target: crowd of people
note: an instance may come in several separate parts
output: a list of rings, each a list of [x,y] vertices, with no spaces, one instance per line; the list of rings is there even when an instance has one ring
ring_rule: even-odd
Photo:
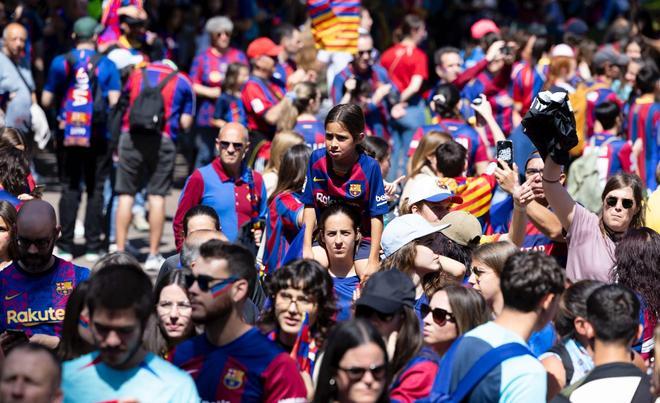
[[[157,1],[125,0],[40,2],[0,1],[0,287],[0,402],[533,402],[652,402],[660,400],[660,372],[656,342],[660,342],[660,39],[657,15],[641,1],[466,2],[309,0],[297,1]],[[35,154],[55,152],[60,195],[58,207],[43,200],[45,173],[35,165]],[[189,169],[175,211],[167,211],[165,199],[173,189],[175,162],[182,154]],[[149,256],[140,263],[128,238],[130,226],[149,232]],[[161,250],[167,215],[171,215],[176,254],[165,258]],[[73,263],[76,234],[84,229],[84,260],[90,268]],[[83,229],[77,219],[83,193],[86,197]]]

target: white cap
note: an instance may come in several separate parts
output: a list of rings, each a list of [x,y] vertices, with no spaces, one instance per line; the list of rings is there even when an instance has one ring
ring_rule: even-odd
[[[132,54],[128,49],[118,48],[113,50],[109,53],[107,57],[114,63],[118,70],[122,70],[124,68],[128,66],[137,65],[143,61],[143,55],[136,55]]]
[[[450,199],[451,203],[460,203],[464,202],[460,196],[456,196],[448,187],[441,185],[438,178],[428,175],[418,175],[414,180],[411,186],[408,198],[408,204],[411,205],[420,201],[437,202],[441,202]]]
[[[571,46],[568,45],[564,43],[562,43],[555,46],[554,46],[551,52],[551,57],[565,57],[574,58],[575,54]]]
[[[386,258],[410,242],[430,234],[441,231],[449,227],[451,224],[447,224],[436,226],[432,225],[421,216],[417,214],[407,214],[395,218],[384,228],[381,240],[381,246]]]

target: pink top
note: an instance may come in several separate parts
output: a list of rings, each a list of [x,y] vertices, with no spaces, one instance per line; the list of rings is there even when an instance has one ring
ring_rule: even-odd
[[[599,225],[599,217],[577,203],[574,208],[574,217],[566,237],[568,245],[567,270],[567,277],[573,282],[585,279],[593,279],[609,283],[609,272],[615,264],[615,245],[613,241],[601,232]]]

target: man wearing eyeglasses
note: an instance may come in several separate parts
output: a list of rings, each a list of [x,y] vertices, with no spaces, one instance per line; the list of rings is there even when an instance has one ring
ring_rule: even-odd
[[[246,248],[211,239],[200,247],[200,256],[192,266],[193,275],[186,277],[192,308],[192,320],[205,326],[205,333],[183,342],[176,347],[171,356],[172,362],[192,375],[203,401],[253,401],[299,403],[306,402],[306,388],[293,359],[285,352],[256,328],[246,324],[243,318],[243,307],[250,292],[250,284],[257,276],[254,257]]]
[[[216,140],[216,146],[219,156],[209,164],[195,170],[187,180],[181,194],[173,222],[173,226],[177,251],[183,245],[183,219],[187,211],[194,206],[203,204],[214,208],[219,217],[222,230],[230,242],[234,242],[238,240],[241,228],[245,225],[252,225],[255,243],[259,243],[262,231],[258,224],[265,219],[267,208],[267,198],[266,189],[261,175],[248,167],[245,158],[249,145],[247,128],[238,123],[232,122],[225,125],[220,132]]]
[[[0,273],[0,332],[4,333],[9,329],[24,332],[31,342],[39,343],[51,349],[56,348],[59,342],[66,305],[70,294],[77,285],[89,276],[89,270],[61,259],[53,255],[53,250],[61,228],[56,222],[55,211],[51,205],[41,200],[32,200],[25,203],[18,214],[16,227],[18,259]],[[0,340],[6,340],[1,335]]]

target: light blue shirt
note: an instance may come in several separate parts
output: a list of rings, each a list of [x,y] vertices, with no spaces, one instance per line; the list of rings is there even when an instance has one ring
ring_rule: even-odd
[[[481,381],[473,390],[467,399],[470,403],[485,402],[518,402],[522,403],[537,402],[546,402],[547,378],[546,372],[539,360],[529,355],[523,355],[510,358],[504,361],[487,375]],[[477,360],[486,352],[501,345],[514,342],[528,347],[524,339],[511,331],[493,322],[488,322],[465,334],[455,353],[452,371],[451,390],[455,389],[458,383]]]
[[[94,403],[111,400],[134,399],[140,402],[194,403],[201,402],[193,380],[189,374],[155,355],[148,353],[142,363],[137,367],[127,370],[116,370],[106,365],[100,360],[97,351],[63,363],[63,378],[62,387],[65,403]]]

